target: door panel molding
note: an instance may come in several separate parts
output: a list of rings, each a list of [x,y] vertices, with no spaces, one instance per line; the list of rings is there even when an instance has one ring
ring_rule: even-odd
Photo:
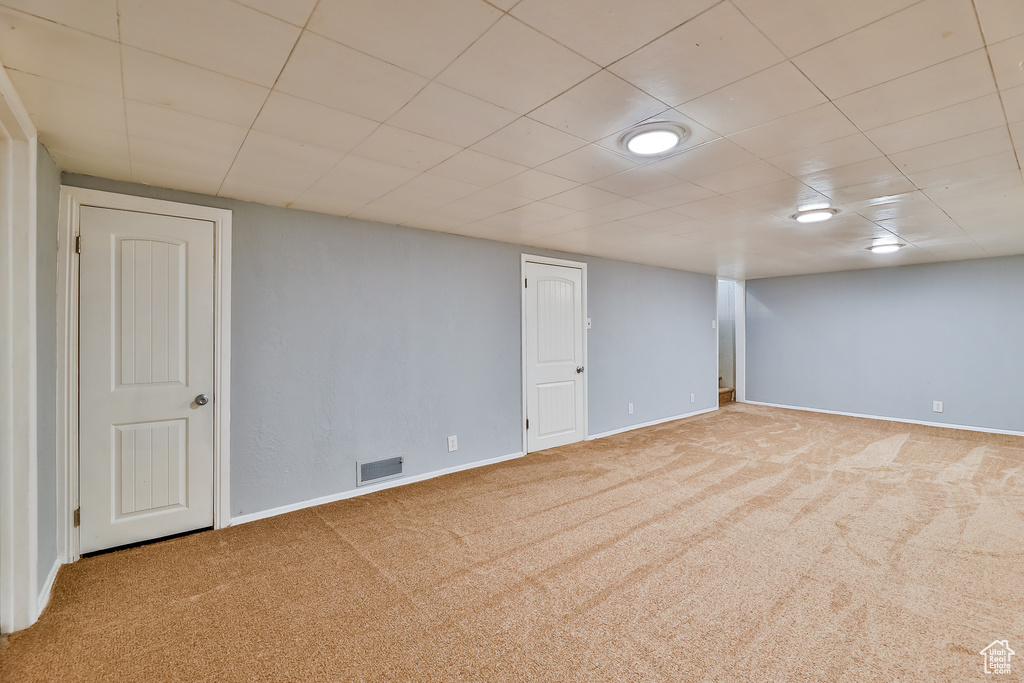
[[[528,413],[528,394],[530,390],[528,372],[527,343],[527,292],[523,284],[527,276],[528,264],[535,264],[566,267],[579,269],[582,275],[581,284],[582,312],[582,342],[583,366],[588,370],[582,373],[583,395],[583,418],[582,439],[589,438],[589,420],[588,397],[589,388],[588,339],[587,323],[588,319],[587,263],[552,257],[534,255],[523,253],[521,257],[520,289],[521,295],[521,343],[522,405],[521,423],[522,435],[522,451],[529,454],[528,431],[526,425],[526,420]]]
[[[213,520],[215,529],[230,525],[229,469],[230,461],[230,423],[231,211],[62,185],[58,245],[58,412],[57,416],[58,478],[58,549],[63,551],[63,562],[73,562],[80,558],[79,532],[74,525],[74,513],[79,504],[78,350],[79,346],[79,261],[76,247],[81,210],[85,206],[165,215],[209,221],[214,224],[214,425]]]

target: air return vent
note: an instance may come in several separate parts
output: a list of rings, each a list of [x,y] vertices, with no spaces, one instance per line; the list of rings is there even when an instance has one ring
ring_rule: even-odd
[[[401,457],[392,457],[392,458],[370,461],[361,461],[357,463],[357,486],[360,486],[380,481],[391,479],[402,476],[404,459]]]

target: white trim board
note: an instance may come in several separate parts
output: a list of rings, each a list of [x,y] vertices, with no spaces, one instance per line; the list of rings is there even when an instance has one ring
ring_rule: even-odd
[[[58,543],[65,562],[73,562],[80,558],[78,530],[73,526],[73,514],[78,505],[78,300],[79,262],[74,246],[82,205],[147,213],[155,213],[211,221],[215,230],[214,329],[214,528],[221,528],[230,524],[230,416],[231,226],[232,214],[230,210],[179,203],[62,185],[58,245],[58,349],[58,412],[57,417],[58,475]]]
[[[7,633],[30,626],[38,617],[38,590],[37,367],[36,309],[37,177],[38,133],[7,74],[0,63],[0,631]]]
[[[63,563],[60,557],[56,558],[44,584],[41,588],[38,596],[37,605],[37,613],[41,615],[47,605],[50,598],[52,589],[58,572]]]
[[[692,412],[647,422],[588,436],[586,440],[593,440],[648,427],[695,416],[711,412],[717,411],[719,406],[703,409]]]
[[[234,526],[333,502],[356,497],[396,487],[427,480],[446,475],[499,463],[524,457],[525,453],[519,452],[512,454],[483,460],[412,476],[392,480],[314,499],[291,504],[253,513],[242,515],[232,518],[230,524]]]
[[[910,424],[951,429],[1016,436],[1024,436],[1024,432],[955,424],[924,421],[892,417],[847,412],[757,401],[747,400],[742,403],[795,410],[877,420]]]

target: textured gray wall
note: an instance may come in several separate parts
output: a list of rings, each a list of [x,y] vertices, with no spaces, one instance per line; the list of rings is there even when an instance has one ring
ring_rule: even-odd
[[[501,243],[378,224],[66,174],[65,184],[233,209],[231,514],[247,514],[354,489],[356,460],[404,454],[408,474],[422,473],[519,452],[522,447],[520,254],[540,251]],[[715,278],[586,257],[558,255],[589,263],[589,314],[595,323],[589,339],[590,433],[598,433],[715,405]],[[448,454],[445,436],[458,434],[459,451]],[[625,414],[628,401],[637,404],[634,416]],[[697,403],[689,404],[690,391],[697,392]]]
[[[38,580],[41,588],[58,556],[57,543],[57,499],[58,495],[56,439],[56,375],[57,359],[56,355],[57,247],[60,189],[60,172],[45,148],[40,144],[38,150],[37,183],[37,418],[38,531],[39,535],[38,562]]]
[[[1024,337],[1024,256],[747,281],[747,395],[750,400],[880,416],[1024,432],[1024,362],[1020,362]],[[944,401],[944,413],[931,412],[934,399]]]
[[[588,307],[593,326],[589,334],[589,432],[596,434],[717,406],[717,335],[711,324],[716,316],[716,278],[712,276],[618,262],[588,259]],[[634,403],[634,415],[627,414],[629,402]],[[690,393],[695,393],[695,403],[690,402]]]

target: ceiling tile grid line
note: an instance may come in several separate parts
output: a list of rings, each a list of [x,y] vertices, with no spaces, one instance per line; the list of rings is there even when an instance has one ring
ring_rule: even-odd
[[[684,0],[655,5],[643,16],[623,0],[530,0],[499,2],[476,0],[383,0],[370,4],[339,0],[188,0],[170,5],[153,0],[97,0],[99,12],[85,13],[73,0],[0,0],[0,55],[50,151],[64,170],[346,216],[540,246],[558,244],[586,253],[617,253],[627,260],[750,277],[1024,252],[1024,234],[1012,219],[1024,210],[1024,182],[1019,157],[1024,141],[1024,11],[1012,0],[865,0],[856,4],[817,0],[740,0]],[[642,121],[677,120],[691,131],[682,145],[663,156],[635,157],[622,147],[622,136]],[[840,211],[832,223],[801,227],[792,218],[801,204],[826,201]],[[900,240],[908,248],[880,259],[865,249],[879,239]]]

